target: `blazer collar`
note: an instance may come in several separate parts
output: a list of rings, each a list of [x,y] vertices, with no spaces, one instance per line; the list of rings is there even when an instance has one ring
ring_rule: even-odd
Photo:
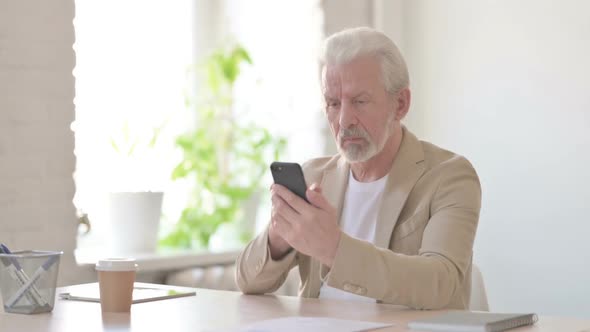
[[[335,168],[330,168],[325,170],[324,173],[321,186],[325,196],[331,205],[335,207],[338,214],[337,216],[338,224],[340,221],[345,194],[348,183],[350,169],[350,165],[346,162],[344,158],[340,157],[337,162]]]
[[[424,153],[420,141],[406,127],[402,126],[403,135],[401,145],[392,165],[378,214],[375,235],[375,245],[384,248],[388,248],[392,232],[403,207],[412,189],[425,170],[424,161]],[[335,166],[325,170],[321,185],[326,198],[338,211],[338,222],[340,222],[345,193],[347,188],[350,169],[350,165],[343,158],[339,158]]]

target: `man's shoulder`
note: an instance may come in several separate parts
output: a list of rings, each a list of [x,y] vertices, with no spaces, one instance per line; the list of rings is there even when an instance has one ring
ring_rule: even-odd
[[[341,157],[337,154],[332,156],[325,156],[311,159],[305,162],[302,166],[304,173],[313,172],[322,172],[329,169],[337,167]]]
[[[463,156],[452,151],[446,149],[427,141],[419,139],[415,134],[405,127],[404,128],[404,137],[402,143],[402,148],[404,151],[404,155],[411,156],[411,160],[420,163],[425,169],[426,173],[440,171],[444,172],[446,171],[463,170],[461,169],[469,170],[474,172],[474,169],[470,162]]]
[[[335,169],[341,161],[341,157],[337,154],[332,156],[327,156],[310,159],[303,164],[302,167],[306,180],[311,183],[319,180],[324,172],[331,169]]]
[[[472,172],[476,172],[473,166],[467,158],[452,151],[442,148],[432,143],[426,141],[420,140],[421,145],[424,153],[424,160],[427,170],[432,171],[447,171],[466,170]]]
[[[454,152],[447,150],[428,142],[421,141],[424,153],[424,162],[426,169],[421,179],[422,187],[421,193],[432,191],[438,198],[431,202],[431,211],[437,211],[445,206],[451,206],[467,208],[479,211],[481,204],[481,186],[478,174],[473,166],[467,158]]]

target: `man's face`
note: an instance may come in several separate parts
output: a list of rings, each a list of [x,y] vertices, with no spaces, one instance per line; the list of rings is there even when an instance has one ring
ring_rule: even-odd
[[[340,154],[350,163],[367,161],[379,153],[393,133],[396,104],[395,99],[386,91],[381,79],[381,72],[379,62],[372,57],[364,56],[342,65],[326,66],[323,73],[323,86],[326,105],[326,114]]]

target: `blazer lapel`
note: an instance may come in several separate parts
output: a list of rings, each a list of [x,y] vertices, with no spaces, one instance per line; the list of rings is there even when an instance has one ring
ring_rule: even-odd
[[[375,233],[375,246],[388,249],[390,240],[392,233],[402,209],[407,199],[415,184],[424,172],[424,155],[421,144],[417,138],[403,126],[403,136],[400,148],[392,166],[378,215]]]
[[[323,172],[323,174],[320,186],[324,195],[331,205],[336,208],[338,224],[340,221],[346,188],[348,184],[349,171],[350,169],[344,158],[339,158],[335,167],[327,169]],[[322,271],[320,262],[312,258],[311,263],[310,272],[312,277],[310,280],[310,286],[307,290],[306,297],[318,297],[321,286],[321,281],[327,271]]]
[[[339,158],[336,167],[331,169],[325,170],[321,183],[322,190],[326,198],[337,211],[338,215],[336,216],[339,224],[341,216],[345,193],[348,183],[350,167],[346,162],[344,158]]]

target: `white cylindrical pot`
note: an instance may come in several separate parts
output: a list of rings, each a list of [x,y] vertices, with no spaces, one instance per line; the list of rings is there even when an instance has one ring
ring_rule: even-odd
[[[208,249],[213,251],[236,250],[242,249],[245,245],[243,237],[244,233],[246,233],[252,236],[255,234],[256,226],[256,220],[262,195],[259,190],[250,195],[252,196],[243,202],[240,212],[238,214],[236,221],[222,224],[218,227],[216,231],[209,240]]]
[[[118,192],[109,194],[109,212],[111,231],[111,237],[112,253],[120,255],[125,254],[133,254],[150,252],[154,252],[157,246],[157,239],[163,196],[163,192]]]

